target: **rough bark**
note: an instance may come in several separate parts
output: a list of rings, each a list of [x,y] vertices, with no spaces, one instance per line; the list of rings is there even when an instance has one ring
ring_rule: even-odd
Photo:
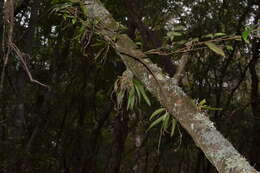
[[[120,171],[120,167],[122,159],[122,155],[124,151],[125,144],[128,133],[128,116],[127,112],[123,111],[123,113],[122,113],[116,117],[113,123],[113,139],[111,151],[109,160],[108,161],[107,167],[105,171],[105,173],[119,173]]]
[[[87,155],[85,155],[83,167],[82,172],[94,173],[97,172],[97,159],[98,153],[100,146],[100,140],[102,140],[102,130],[105,123],[108,119],[110,115],[113,110],[113,106],[112,103],[107,104],[109,105],[105,105],[104,110],[104,111],[101,116],[102,117],[98,120],[98,124],[96,128],[95,127],[91,133],[90,144],[90,146],[89,144]]]
[[[211,122],[205,113],[199,111],[191,98],[189,98],[177,84],[175,79],[169,77],[163,74],[159,68],[150,61],[142,51],[137,49],[137,47],[131,39],[127,35],[117,33],[118,26],[116,22],[109,13],[98,0],[85,0],[86,7],[89,11],[89,17],[101,20],[100,26],[98,31],[100,35],[111,42],[116,36],[117,40],[112,43],[115,50],[119,55],[125,64],[134,74],[138,78],[143,82],[146,87],[161,103],[178,121],[187,131],[191,136],[195,142],[195,143],[203,152],[209,160],[216,168],[220,173],[255,173],[257,172],[238,152],[227,139],[226,140],[215,127],[213,122]],[[151,73],[151,72],[135,59],[133,57],[143,60],[146,64],[156,76],[158,80],[157,82]],[[162,89],[158,86],[158,82],[161,84]],[[168,98],[164,97],[165,94]]]

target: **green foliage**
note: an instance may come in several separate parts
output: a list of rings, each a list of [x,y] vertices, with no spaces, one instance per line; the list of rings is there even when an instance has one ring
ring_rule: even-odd
[[[151,120],[157,117],[159,117],[153,121],[150,125],[147,130],[148,131],[152,128],[161,123],[161,133],[169,133],[168,130],[170,128],[171,128],[170,133],[171,138],[174,134],[177,121],[171,116],[165,108],[160,108],[156,110],[155,110],[151,115],[149,119]]]
[[[249,43],[249,40],[248,39],[250,34],[252,30],[251,28],[247,27],[243,33],[242,34],[242,39],[247,43]]]
[[[143,86],[140,82],[141,81],[139,81],[135,79],[133,79],[133,83],[138,96],[139,101],[139,103],[141,99],[140,95],[141,95],[143,99],[144,99],[147,104],[147,105],[151,106],[151,102],[147,95],[146,94],[145,90]]]
[[[216,53],[224,57],[225,55],[224,51],[219,47],[215,44],[211,42],[205,42],[205,45],[208,46],[209,50],[210,49]]]
[[[173,41],[175,37],[182,36],[182,33],[174,31],[169,32],[167,34],[167,39],[168,37],[170,41]]]
[[[197,105],[198,110],[204,110],[217,111],[221,111],[224,109],[220,108],[211,107],[207,105],[206,104],[206,99],[204,99],[200,101]]]
[[[142,84],[137,79],[133,79],[131,88],[129,92],[128,91],[128,96],[127,111],[128,109],[130,110],[134,110],[134,106],[138,104],[140,104],[142,99],[145,101],[148,106],[151,106],[151,102],[145,91],[145,90]]]
[[[244,31],[242,32],[241,36],[244,42],[248,44],[250,43],[249,40],[249,36],[251,35],[252,37],[257,36],[255,37],[259,37],[258,31],[259,33],[260,27],[259,28],[260,24],[259,20],[256,24],[252,24],[252,25],[246,27]]]
[[[124,99],[126,96],[127,100],[127,105],[126,109],[128,110],[132,110],[133,111],[135,107],[142,103],[141,102],[143,99],[147,105],[150,106],[151,106],[151,102],[148,96],[147,95],[145,90],[141,82],[136,79],[128,79],[127,77],[123,76],[124,77],[120,77],[115,83],[113,92],[116,94],[117,102],[117,108],[118,110],[122,109],[122,104],[124,103]]]
[[[226,34],[224,33],[214,33],[214,37],[219,37],[226,36]]]

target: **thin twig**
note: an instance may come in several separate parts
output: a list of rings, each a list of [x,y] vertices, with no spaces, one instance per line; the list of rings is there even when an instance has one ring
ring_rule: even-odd
[[[225,37],[217,38],[212,40],[204,41],[196,43],[189,45],[186,46],[175,51],[169,52],[163,52],[163,51],[159,49],[161,48],[157,49],[150,50],[144,53],[149,54],[153,54],[166,55],[164,56],[180,53],[184,53],[200,49],[203,49],[207,47],[199,48],[192,48],[191,50],[191,47],[193,47],[205,44],[205,43],[214,42],[224,41],[231,40],[239,39],[242,37],[240,36],[234,36],[232,37]]]
[[[24,59],[23,54],[16,46],[15,44],[11,43],[11,46],[13,50],[19,58],[19,59],[22,63],[24,69],[30,80],[30,82],[35,83],[39,85],[44,87],[49,88],[49,86],[40,82],[39,81],[34,79],[31,74],[27,65],[27,64]]]

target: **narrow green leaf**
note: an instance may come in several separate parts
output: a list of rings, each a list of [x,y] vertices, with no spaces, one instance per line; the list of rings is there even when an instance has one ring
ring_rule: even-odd
[[[133,82],[137,85],[142,86],[142,84],[139,80],[135,79],[133,79]]]
[[[141,98],[141,93],[140,95],[139,85],[137,83],[139,82],[135,79],[133,79],[133,83],[138,97],[138,101],[140,104]]]
[[[215,37],[225,36],[227,34],[223,33],[215,33],[214,36]]]
[[[151,103],[147,95],[146,94],[144,89],[143,86],[140,85],[139,88],[141,94],[148,105],[151,106]]]
[[[135,103],[135,99],[136,97],[134,95],[130,104],[130,110],[133,110]]]
[[[134,85],[134,87],[136,91],[138,99],[138,103],[140,103],[141,97],[140,91],[137,85]]]
[[[130,108],[134,106],[132,106],[134,103],[134,92],[135,90],[133,86],[129,92],[128,98],[127,109],[128,111],[129,109]]]
[[[129,109],[131,104],[131,100],[132,99],[128,98],[127,109],[128,111]]]
[[[172,123],[171,126],[172,124],[171,132],[170,136],[172,137],[174,134],[175,128],[177,123],[175,119],[173,117],[172,119]]]
[[[105,49],[105,47],[103,48],[101,48],[94,58],[96,61],[98,59]]]
[[[151,120],[157,115],[166,110],[164,109],[166,108],[160,108],[155,111],[153,113],[150,117],[149,120]]]
[[[163,125],[163,130],[166,131],[168,127],[170,115],[168,112],[164,112],[166,113],[162,116],[164,116],[162,127]]]
[[[136,80],[134,80],[134,82],[137,86],[140,92],[146,103],[150,106],[151,106],[151,103],[148,97],[149,96],[147,96],[142,84],[141,85],[140,81]]]
[[[210,42],[205,42],[204,44],[213,51],[218,54],[222,56],[226,56],[225,55],[224,51],[215,44]]]
[[[203,35],[202,38],[213,38],[215,36],[212,34],[206,34],[208,35]]]
[[[147,132],[148,131],[153,127],[159,123],[164,120],[165,116],[164,118],[165,115],[160,117],[152,123],[146,131]]]

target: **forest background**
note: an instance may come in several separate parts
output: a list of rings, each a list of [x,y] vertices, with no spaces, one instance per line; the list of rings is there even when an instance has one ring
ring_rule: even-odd
[[[65,173],[76,172],[139,173],[172,172],[176,173],[253,172],[260,169],[260,118],[260,87],[259,83],[260,29],[260,2],[256,0],[160,0],[102,0],[102,4],[97,0],[88,0],[84,1],[70,0],[8,0],[0,2],[1,11],[0,28],[1,49],[0,118],[0,173],[25,172],[60,172]],[[250,166],[243,157],[249,161]]]

